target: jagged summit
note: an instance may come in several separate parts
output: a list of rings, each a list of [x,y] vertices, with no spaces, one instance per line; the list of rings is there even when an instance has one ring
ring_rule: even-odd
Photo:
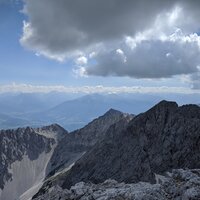
[[[85,152],[91,148],[99,141],[103,139],[111,125],[112,125],[119,122],[119,121],[124,119],[127,123],[134,117],[131,115],[125,114],[119,111],[112,109],[111,109],[103,115],[92,121],[89,124],[82,128],[72,132],[68,134],[61,140],[59,144],[56,148],[54,153],[51,159],[50,166],[51,170],[53,168],[57,168],[71,164],[73,163],[75,159],[79,158]]]
[[[176,102],[172,101],[163,100],[161,101],[150,109],[149,111],[152,112],[154,110],[173,110],[178,108],[178,104]]]
[[[111,125],[118,122],[122,119],[127,118],[128,122],[129,121],[134,117],[132,115],[123,113],[119,111],[114,109],[110,109],[103,115],[94,120],[84,127],[76,131],[72,132],[73,136],[76,138],[77,144],[79,140],[80,144],[82,144],[92,146],[101,138],[103,138],[106,133],[106,132]]]
[[[47,130],[56,132],[60,133],[64,133],[67,134],[68,132],[68,131],[58,124],[56,123],[52,124],[46,126],[43,126],[39,128],[33,128],[36,130]]]
[[[110,115],[123,114],[122,112],[112,108],[108,110],[104,115]]]
[[[49,138],[53,138],[57,140],[60,140],[68,134],[68,131],[64,129],[64,128],[59,125],[55,123],[56,124],[53,124],[45,126],[38,128],[33,128],[33,132],[34,131],[39,134]]]

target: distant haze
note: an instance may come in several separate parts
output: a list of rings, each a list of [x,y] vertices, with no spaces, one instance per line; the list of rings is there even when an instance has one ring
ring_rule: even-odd
[[[0,95],[0,129],[15,128],[25,126],[34,126],[32,127],[47,125],[53,123],[57,123],[70,131],[82,127],[95,118],[103,114],[111,108],[133,114],[138,114],[147,110],[155,104],[164,99],[178,102],[179,105],[186,104],[200,104],[200,94],[142,94],[138,93],[130,94],[95,94],[87,95],[81,94],[50,92],[52,93],[4,93]]]

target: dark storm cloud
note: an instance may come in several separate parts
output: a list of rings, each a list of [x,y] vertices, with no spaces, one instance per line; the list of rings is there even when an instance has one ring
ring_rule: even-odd
[[[24,0],[25,3],[24,12],[28,17],[28,21],[24,23],[24,32],[20,41],[22,45],[34,51],[47,57],[61,61],[76,55],[82,55],[86,56],[85,61],[90,60],[88,56],[93,50],[97,53],[96,57],[92,58],[96,64],[91,66],[90,62],[80,69],[82,74],[102,76],[127,76],[137,78],[163,78],[184,74],[194,74],[198,72],[198,67],[200,63],[200,39],[198,35],[194,33],[200,30],[198,19],[200,15],[199,11],[200,7],[200,0],[133,0],[86,0]],[[142,39],[130,48],[131,44],[127,44],[125,41],[126,36],[130,36],[134,40],[137,33],[142,33]],[[173,34],[176,28],[181,29],[181,35],[176,35]],[[176,7],[180,8],[180,12],[175,12],[169,15]],[[144,32],[150,30],[150,36]],[[168,38],[161,39],[163,35]],[[166,21],[167,16],[170,20]],[[161,19],[158,24],[158,18]]]
[[[195,89],[200,89],[200,71],[198,71],[198,72],[191,75],[190,75],[189,79],[192,85],[192,88]]]
[[[135,78],[166,78],[171,77],[175,75],[186,74],[197,72],[197,66],[200,61],[200,49],[196,43],[185,43],[166,41],[146,41],[141,43],[138,47],[133,50],[130,50],[126,48],[121,50],[113,51],[109,53],[105,52],[96,56],[96,64],[90,66],[86,68],[86,72],[88,75],[92,75],[107,76],[111,75],[116,76],[127,76]]]
[[[26,31],[21,43],[30,48],[37,50],[45,51],[51,54],[60,54],[77,50],[82,50],[94,44],[103,42],[109,42],[117,39],[121,39],[124,35],[132,35],[139,30],[142,30],[151,25],[158,13],[171,7],[173,0],[167,0],[163,1],[157,0],[138,0],[140,1],[128,0],[124,1],[120,0],[85,0],[81,1],[75,0],[26,0],[25,11],[29,18],[30,25]]]

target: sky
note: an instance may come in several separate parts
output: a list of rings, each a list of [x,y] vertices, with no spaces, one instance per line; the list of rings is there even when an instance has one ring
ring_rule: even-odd
[[[167,0],[163,1],[157,0],[128,0],[124,1],[118,0],[38,0],[0,0],[0,92],[13,91],[50,91],[54,90],[61,91],[74,91],[78,92],[84,90],[88,92],[104,91],[109,92],[159,92],[186,93],[200,93],[200,25],[199,21],[200,15],[200,0]]]

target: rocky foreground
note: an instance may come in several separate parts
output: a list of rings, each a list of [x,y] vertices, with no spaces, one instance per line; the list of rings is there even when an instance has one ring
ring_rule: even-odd
[[[166,175],[162,176],[156,175],[157,179],[157,184],[152,184],[145,182],[140,182],[135,184],[131,184],[119,183],[113,180],[107,180],[103,183],[99,184],[86,183],[82,182],[78,183],[74,186],[72,186],[70,190],[64,189],[58,186],[53,187],[48,189],[49,192],[34,199],[37,200],[98,200],[133,200],[194,200],[200,200],[200,170],[186,170],[180,169],[178,170],[174,170],[170,173],[166,173]]]

